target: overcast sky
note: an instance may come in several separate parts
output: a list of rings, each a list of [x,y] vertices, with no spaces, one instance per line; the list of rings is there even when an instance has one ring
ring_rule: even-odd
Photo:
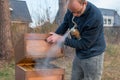
[[[58,0],[24,0],[22,1],[26,1],[27,4],[31,15],[34,22],[37,17],[36,15],[38,14],[41,15],[45,15],[45,12],[46,8],[49,8],[50,17],[51,19],[51,23],[53,21],[58,10]],[[113,9],[117,11],[118,11],[119,15],[120,13],[120,0],[86,0],[89,1],[94,4],[99,8]]]
[[[89,1],[96,5],[97,7],[101,8],[114,9],[119,11],[120,13],[120,0],[87,0]]]

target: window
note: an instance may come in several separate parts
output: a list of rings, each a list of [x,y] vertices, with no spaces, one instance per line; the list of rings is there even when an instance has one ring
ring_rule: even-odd
[[[104,19],[104,24],[107,24],[107,19]]]
[[[103,16],[104,20],[103,18],[104,22],[104,26],[113,26],[114,24],[113,25],[114,21],[114,16]]]
[[[110,26],[111,22],[111,19],[108,19],[108,23]]]

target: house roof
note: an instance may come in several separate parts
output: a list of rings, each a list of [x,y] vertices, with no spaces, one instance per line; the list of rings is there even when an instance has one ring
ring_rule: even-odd
[[[116,12],[117,13],[118,12],[112,9],[108,9],[100,8],[101,13],[104,15],[110,16],[114,16]]]
[[[114,26],[120,26],[120,16],[117,12],[116,10],[110,9],[99,8],[103,16],[113,16],[114,18]]]
[[[11,17],[12,21],[17,21],[28,22],[32,22],[32,20],[26,3],[25,1],[9,0],[10,2],[8,3],[10,3]]]

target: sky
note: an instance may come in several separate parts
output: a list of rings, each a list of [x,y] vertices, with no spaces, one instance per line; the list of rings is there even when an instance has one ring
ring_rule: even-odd
[[[101,8],[114,9],[119,11],[120,13],[120,3],[119,5],[120,1],[120,0],[87,0],[89,1],[96,5],[97,7]]]
[[[57,13],[58,9],[59,9],[58,4],[58,0],[23,0],[21,1],[26,1],[26,2],[28,6],[29,11],[31,15],[33,21],[32,25],[34,25],[39,22],[37,22],[39,16],[41,19],[41,15],[43,19],[43,16],[46,20],[46,14],[45,13],[46,9],[49,9],[48,14],[49,12],[50,21],[53,22]],[[120,3],[119,5],[120,1],[120,0],[86,0],[92,3],[98,7],[99,8],[113,9],[116,10],[120,15]]]

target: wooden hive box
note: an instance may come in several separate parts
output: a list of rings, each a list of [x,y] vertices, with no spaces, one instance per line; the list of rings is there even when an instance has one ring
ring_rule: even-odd
[[[61,68],[57,67],[49,68],[36,68],[31,65],[18,64],[17,66],[16,64],[16,71],[15,69],[16,73],[15,76],[15,80],[64,80],[64,75],[65,71],[64,73],[65,70]]]
[[[33,33],[29,34],[25,34],[23,43],[21,40],[21,45],[24,45],[24,49],[18,45],[17,48],[17,52],[15,54],[15,63],[16,61],[15,70],[15,80],[63,80],[64,78],[64,69],[61,68],[51,64],[49,64],[49,66],[44,68],[42,68],[38,66],[43,66],[43,64],[39,63],[41,65],[37,66],[40,68],[36,68],[36,64],[39,64],[35,61],[38,59],[41,59],[41,61],[45,61],[43,60],[47,58],[45,57],[48,57],[52,59],[62,57],[64,56],[63,51],[61,48],[58,48],[54,55],[48,56],[49,54],[49,50],[50,50],[52,46],[55,46],[52,44],[50,44],[46,42],[46,38],[50,35],[46,34],[38,34]],[[24,52],[22,51],[23,49],[24,51]]]

